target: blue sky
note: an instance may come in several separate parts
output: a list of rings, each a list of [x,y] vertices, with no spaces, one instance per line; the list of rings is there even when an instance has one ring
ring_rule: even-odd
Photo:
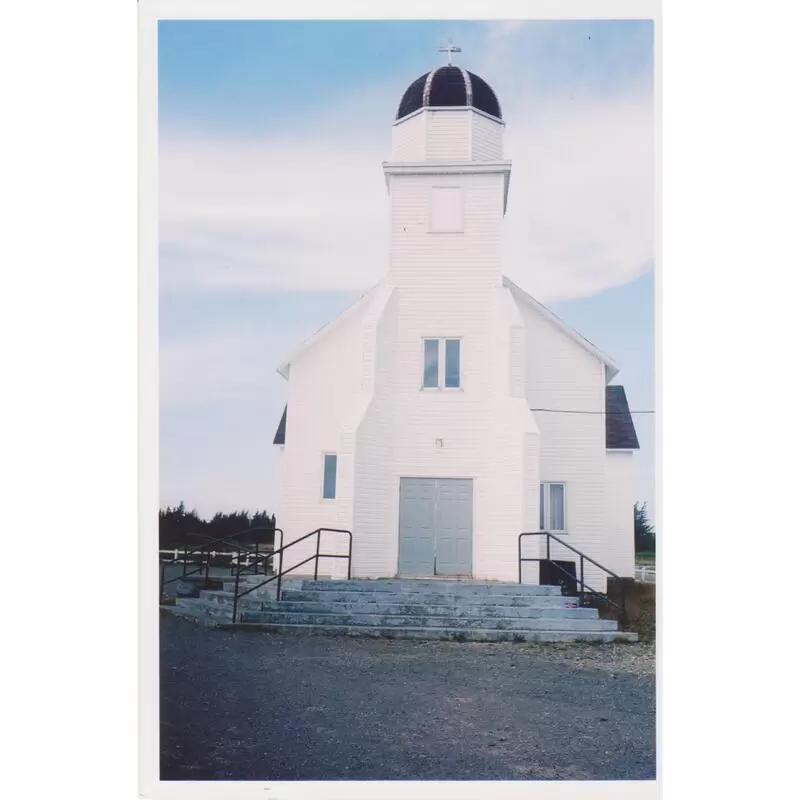
[[[384,274],[387,259],[386,196],[380,162],[387,157],[394,111],[407,84],[442,60],[437,47],[450,37],[464,49],[455,61],[484,77],[498,94],[507,124],[506,153],[513,163],[506,228],[506,273],[616,360],[633,409],[654,408],[652,25],[647,21],[492,22],[243,22],[163,21],[159,23],[161,463],[161,504],[184,502],[204,514],[239,508],[274,510],[277,493],[276,459],[271,442],[286,397],[286,385],[275,366],[308,335],[337,315]],[[635,417],[643,450],[636,457],[636,497],[653,505],[654,418]]]

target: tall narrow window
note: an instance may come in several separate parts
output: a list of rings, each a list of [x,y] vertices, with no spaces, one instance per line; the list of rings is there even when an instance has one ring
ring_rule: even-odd
[[[337,454],[324,454],[323,479],[323,499],[335,499],[336,493],[336,484]]]
[[[456,339],[445,340],[445,377],[444,384],[446,388],[458,388],[460,385],[460,340]]]
[[[423,388],[436,388],[439,384],[439,339],[426,339],[424,342],[424,365]]]
[[[540,529],[555,532],[566,532],[565,517],[565,483],[558,483],[542,482],[540,486]]]

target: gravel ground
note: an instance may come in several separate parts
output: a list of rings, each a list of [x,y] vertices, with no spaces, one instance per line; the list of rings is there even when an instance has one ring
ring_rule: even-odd
[[[220,631],[162,613],[161,626],[161,780],[550,780],[655,779],[655,654],[653,645],[557,645],[426,642]]]

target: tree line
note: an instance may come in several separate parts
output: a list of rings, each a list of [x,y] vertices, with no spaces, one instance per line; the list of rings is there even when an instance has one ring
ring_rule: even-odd
[[[188,510],[182,501],[178,506],[159,509],[159,549],[173,549],[188,546],[197,546],[209,540],[239,535],[236,540],[247,543],[273,543],[275,524],[275,517],[262,510],[253,512],[244,510],[227,513],[217,512],[212,518],[207,520],[200,517],[195,509]],[[247,534],[253,528],[270,528],[272,532],[255,532]]]
[[[646,503],[639,504],[638,502],[634,504],[634,540],[636,553],[655,553],[656,547],[656,534],[654,526],[650,522],[647,515],[647,507]]]

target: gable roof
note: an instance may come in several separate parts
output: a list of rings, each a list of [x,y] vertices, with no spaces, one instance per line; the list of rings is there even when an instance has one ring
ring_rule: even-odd
[[[503,275],[503,285],[508,288],[530,308],[542,316],[555,327],[567,335],[589,353],[606,365],[606,381],[610,381],[619,372],[619,368],[613,360],[606,354],[567,324],[545,306],[522,289],[507,277]]]
[[[639,444],[624,388],[620,385],[608,385],[606,389],[606,449],[639,449]]]
[[[273,440],[273,445],[285,445],[285,438],[287,414],[288,404],[284,408],[278,427]]]
[[[383,282],[383,280],[368,290],[338,316],[320,328],[305,341],[292,353],[290,357],[284,360],[277,369],[278,373],[287,380],[289,376],[289,367],[294,360],[337,328],[352,315],[366,304]]]

